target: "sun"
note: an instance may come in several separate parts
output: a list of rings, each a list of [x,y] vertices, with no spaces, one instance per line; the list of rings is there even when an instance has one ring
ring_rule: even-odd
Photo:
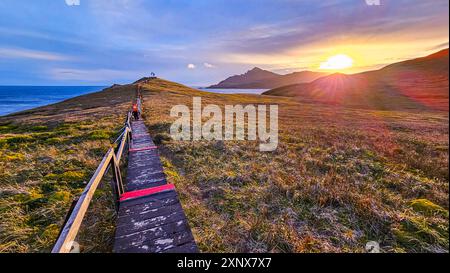
[[[347,55],[343,54],[339,54],[328,58],[327,62],[322,62],[320,65],[320,69],[329,70],[340,70],[349,68],[353,66],[353,59]]]

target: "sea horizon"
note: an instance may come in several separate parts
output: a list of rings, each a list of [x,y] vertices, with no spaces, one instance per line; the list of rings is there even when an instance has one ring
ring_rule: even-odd
[[[0,85],[0,116],[4,116],[15,113],[60,102],[68,99],[87,94],[100,91],[108,87],[103,85],[99,86],[69,85]],[[229,89],[213,88],[212,89],[200,86],[194,86],[192,87],[204,91],[223,94],[261,94],[270,89],[243,89],[233,88]]]
[[[71,85],[0,85],[0,116],[4,116],[15,113],[60,102],[74,97],[100,91],[108,86],[93,86]]]

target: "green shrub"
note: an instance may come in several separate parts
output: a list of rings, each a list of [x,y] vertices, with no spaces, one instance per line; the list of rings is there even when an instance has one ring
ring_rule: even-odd
[[[59,174],[52,173],[48,174],[43,178],[48,181],[62,181],[71,183],[72,182],[80,182],[84,180],[86,175],[84,171],[66,171],[65,173]]]
[[[426,199],[418,199],[410,201],[410,205],[414,211],[421,213],[428,216],[431,216],[439,214],[448,217],[449,213],[449,212],[440,206]]]
[[[75,131],[70,129],[63,129],[65,130],[55,131],[55,135],[58,136],[69,136],[73,135]]]
[[[14,136],[6,138],[6,142],[9,144],[24,143],[33,141],[35,139],[32,136],[28,135],[18,135]]]
[[[54,224],[49,224],[42,233],[42,237],[45,239],[53,239],[57,237],[59,233],[60,229],[60,228],[58,225]]]
[[[6,159],[9,161],[21,161],[25,159],[25,156],[23,154],[19,153],[10,153],[6,155]]]
[[[402,221],[399,227],[393,229],[393,233],[398,243],[407,249],[414,249],[421,252],[426,251],[432,245],[438,245],[444,248],[448,249],[449,245],[449,237],[448,228],[441,228],[433,224],[427,219],[419,217],[408,217]]]
[[[82,181],[85,177],[85,172],[81,171],[69,171],[65,172],[59,177],[63,180],[67,182],[77,182]]]
[[[40,132],[48,130],[48,127],[43,125],[38,125],[40,126],[34,126],[30,128],[31,131]]]
[[[18,128],[18,126],[17,125],[9,124],[5,125],[7,124],[3,125],[1,125],[0,128],[0,132],[5,133],[10,132]]]
[[[32,210],[45,205],[46,205],[48,201],[47,197],[46,199],[43,194],[36,190],[31,190],[28,195],[24,196],[23,200],[23,204],[29,209]]]
[[[58,188],[57,183],[48,181],[44,182],[43,181],[39,189],[41,189],[43,193],[49,193],[54,191]]]
[[[61,144],[65,140],[59,137],[51,137],[53,138],[49,138],[44,142],[47,144],[53,145],[57,144]]]
[[[111,135],[111,133],[107,131],[103,130],[98,130],[91,133],[88,138],[90,140],[97,140],[110,139]]]
[[[45,180],[52,181],[57,181],[59,177],[59,175],[52,173],[47,174],[44,178]]]
[[[59,191],[54,193],[49,197],[49,201],[54,202],[61,201],[65,202],[69,202],[71,198],[71,196],[70,192],[64,191]]]

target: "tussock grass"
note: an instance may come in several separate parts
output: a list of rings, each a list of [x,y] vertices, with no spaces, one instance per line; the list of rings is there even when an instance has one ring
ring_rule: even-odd
[[[202,251],[209,252],[364,252],[365,243],[372,240],[379,241],[384,252],[448,252],[448,112],[427,112],[411,109],[404,111],[379,111],[296,102],[286,98],[250,95],[228,95],[207,93],[159,80],[154,80],[144,84],[144,102],[146,122],[164,155],[164,166],[170,181],[176,184],[196,239]],[[257,142],[213,141],[179,142],[167,138],[172,120],[169,114],[172,106],[182,104],[192,107],[192,96],[201,96],[203,106],[212,103],[222,107],[226,104],[279,104],[280,145],[276,151],[268,153],[259,152]]]
[[[125,86],[119,89],[108,89],[102,92],[73,99],[57,104],[28,111],[0,118],[0,219],[0,252],[49,252],[53,246],[72,202],[75,198],[79,196],[97,167],[110,145],[110,139],[122,125],[135,89],[131,86]],[[115,213],[110,184],[111,175],[107,175],[94,197],[77,239],[84,252],[111,252],[115,221]]]
[[[448,112],[424,112],[417,109],[382,111],[331,106],[293,101],[287,98],[251,95],[228,95],[207,93],[156,78],[143,84],[145,121],[161,151],[164,168],[170,182],[175,183],[199,248],[205,252],[363,252],[366,241],[379,241],[384,252],[449,252],[448,229]],[[0,252],[45,252],[51,249],[73,197],[79,194],[109,146],[109,139],[122,124],[124,115],[130,104],[135,86],[119,86],[91,95],[84,96],[58,104],[31,110],[0,119]],[[169,116],[171,107],[178,104],[191,105],[193,96],[201,96],[203,105],[213,103],[222,107],[226,104],[279,104],[280,143],[277,150],[269,153],[258,152],[258,142],[214,141],[178,142],[168,137],[171,123],[174,119]],[[86,252],[110,252],[115,216],[107,177],[95,197],[78,239]]]

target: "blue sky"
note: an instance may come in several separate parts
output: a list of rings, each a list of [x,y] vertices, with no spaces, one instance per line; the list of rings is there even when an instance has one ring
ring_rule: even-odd
[[[205,85],[214,83],[232,74],[239,74],[255,66],[281,73],[303,70],[318,70],[321,63],[334,54],[347,54],[355,60],[355,66],[348,73],[377,68],[386,64],[431,53],[448,46],[448,0],[381,0],[381,6],[368,6],[365,0],[240,0],[79,0],[80,5],[68,5],[65,1],[74,2],[78,0],[0,0],[0,85],[99,85],[130,82],[154,72],[159,76],[190,85]]]

